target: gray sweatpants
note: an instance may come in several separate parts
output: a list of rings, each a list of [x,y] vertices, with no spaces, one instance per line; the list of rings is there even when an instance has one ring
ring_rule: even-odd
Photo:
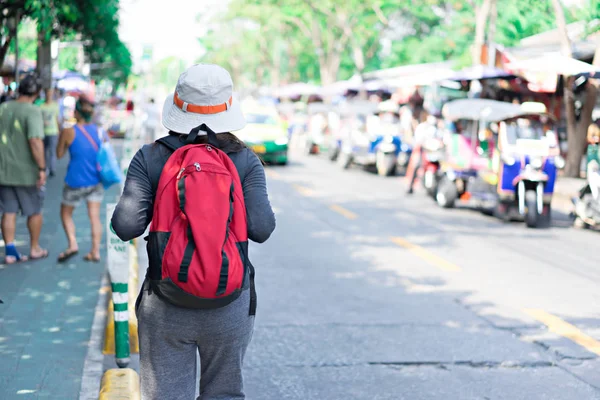
[[[140,371],[142,400],[166,399],[173,400],[189,400],[194,399],[198,383],[196,379],[197,375],[196,354],[200,354],[201,378],[198,400],[232,400],[245,399],[243,388],[242,366],[245,353],[252,336],[255,317],[249,315],[250,290],[245,290],[238,299],[225,307],[212,310],[202,310],[186,309],[171,305],[154,294],[143,293],[137,310],[140,351]]]

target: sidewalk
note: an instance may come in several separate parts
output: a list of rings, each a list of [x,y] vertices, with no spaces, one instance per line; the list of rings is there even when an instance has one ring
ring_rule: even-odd
[[[79,397],[83,367],[102,278],[106,270],[105,263],[106,254],[104,242],[101,249],[102,263],[88,263],[83,261],[83,257],[90,248],[90,228],[85,205],[81,204],[74,214],[79,242],[80,254],[62,265],[56,262],[58,255],[67,245],[59,214],[64,177],[69,160],[65,159],[59,162],[56,176],[48,181],[44,209],[44,224],[41,237],[41,245],[49,250],[50,254],[47,259],[14,265],[0,265],[0,297],[4,302],[0,308],[0,399],[37,398],[74,399]],[[22,252],[27,254],[29,241],[25,218],[19,218],[17,228],[17,244]],[[119,189],[113,186],[106,194],[104,203],[114,201]],[[0,257],[4,256],[4,243],[0,241]],[[100,216],[105,221],[105,205]]]

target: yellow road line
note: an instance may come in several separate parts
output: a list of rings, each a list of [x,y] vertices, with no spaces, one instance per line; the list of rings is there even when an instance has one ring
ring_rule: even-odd
[[[139,377],[136,371],[130,368],[126,368],[122,369],[110,369],[105,372],[102,378],[99,396],[99,400],[115,400],[120,399],[139,400],[141,397],[140,390]]]
[[[585,348],[591,352],[600,355],[600,342],[587,335],[573,325],[565,321],[560,318],[540,309],[525,309],[524,312],[540,322],[546,325],[550,331],[564,337],[569,339]]]
[[[358,218],[358,215],[350,211],[343,207],[336,204],[330,205],[330,209],[347,218],[348,219],[353,220]]]
[[[404,248],[438,268],[444,271],[453,272],[459,272],[463,270],[458,266],[445,260],[437,255],[433,254],[421,247],[412,243],[411,243],[404,239],[399,237],[393,237],[389,239],[399,246]]]
[[[269,168],[264,170],[266,171],[265,172],[268,177],[275,179],[281,179],[281,174]]]
[[[314,193],[312,189],[300,185],[294,184],[293,183],[293,188],[302,195],[310,197],[311,195],[312,197]]]

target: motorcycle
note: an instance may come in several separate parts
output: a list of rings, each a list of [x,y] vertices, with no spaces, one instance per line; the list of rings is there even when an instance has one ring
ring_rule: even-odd
[[[590,160],[587,170],[587,184],[580,192],[580,196],[573,199],[574,209],[573,215],[575,218],[574,226],[578,228],[585,228],[594,227],[600,225],[600,166],[597,155],[599,144],[590,144],[588,148],[588,157],[591,152],[596,153],[595,158]]]
[[[429,196],[435,197],[439,181],[441,177],[440,172],[441,163],[444,157],[444,153],[443,149],[444,145],[442,140],[433,138],[428,140],[424,143],[422,153],[423,157],[422,168],[423,171],[421,181],[423,187]]]

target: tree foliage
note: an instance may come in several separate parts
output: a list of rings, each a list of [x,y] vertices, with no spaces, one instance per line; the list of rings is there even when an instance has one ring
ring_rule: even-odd
[[[481,4],[481,0],[347,0],[343,2],[335,0],[231,0],[228,13],[214,18],[215,27],[200,40],[207,50],[203,60],[222,64],[238,75],[238,81],[259,85],[295,81],[318,81],[327,83],[372,70],[402,65],[451,60],[464,64],[471,62],[470,51],[474,41],[476,8]],[[506,47],[516,46],[521,39],[556,27],[551,1],[545,0],[502,0],[498,6],[495,42]],[[598,18],[600,11],[598,0],[589,0],[588,19]],[[567,14],[567,23],[583,17],[578,11]]]
[[[9,43],[13,40],[6,23],[8,17],[18,12],[19,16],[29,18],[37,22],[38,31],[42,40],[48,40],[52,38],[77,38],[85,42],[85,52],[92,64],[98,64],[99,68],[92,68],[92,75],[96,78],[105,78],[113,80],[117,84],[124,83],[131,72],[132,64],[130,52],[119,38],[118,31],[119,22],[118,18],[119,0],[51,0],[0,0],[0,5],[3,10],[0,16],[3,29],[2,34],[3,43]],[[5,56],[0,54],[0,64]]]

